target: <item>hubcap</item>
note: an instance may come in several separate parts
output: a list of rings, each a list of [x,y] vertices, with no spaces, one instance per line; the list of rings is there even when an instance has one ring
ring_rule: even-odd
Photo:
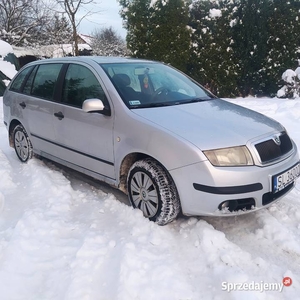
[[[17,133],[16,131],[14,143],[15,143],[15,148],[18,155],[21,159],[25,161],[28,158],[29,154],[29,148],[28,141],[24,133],[20,131],[18,131]]]
[[[158,205],[159,201],[157,191],[152,180],[146,173],[140,172],[136,172],[133,176],[130,184],[131,190],[131,196],[135,206],[143,211],[144,216],[148,218],[153,217],[157,213],[158,209]]]

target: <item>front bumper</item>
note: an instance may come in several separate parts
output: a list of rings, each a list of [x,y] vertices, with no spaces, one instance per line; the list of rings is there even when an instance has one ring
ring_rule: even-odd
[[[228,216],[237,215],[243,213],[248,213],[261,208],[267,207],[291,191],[294,185],[293,183],[283,189],[279,192],[273,194],[272,189],[272,177],[283,172],[300,162],[296,147],[294,153],[284,160],[265,167],[257,166],[235,167],[215,167],[211,165],[209,161],[206,161],[169,171],[177,187],[181,202],[183,215],[206,216]],[[223,203],[227,203],[228,200],[231,203],[240,203],[242,208],[243,202],[246,209],[233,211],[228,213],[228,210],[220,210]]]

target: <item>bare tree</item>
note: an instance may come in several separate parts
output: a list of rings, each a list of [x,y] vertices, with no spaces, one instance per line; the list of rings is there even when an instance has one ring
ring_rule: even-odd
[[[18,46],[26,44],[35,44],[35,42],[40,40],[37,36],[44,30],[45,26],[51,19],[51,11],[45,7],[41,1],[37,0],[0,0],[0,38],[6,41],[11,44]]]
[[[67,15],[69,19],[71,24],[74,43],[74,48],[75,56],[79,56],[78,41],[77,37],[78,33],[78,30],[77,30],[82,20],[93,14],[101,12],[99,11],[98,11],[87,9],[89,5],[94,4],[98,4],[93,0],[57,0],[57,3],[59,3]],[[85,14],[81,17],[78,20],[77,18],[79,10],[85,8],[86,10]]]
[[[107,28],[97,29],[92,33],[92,37],[93,37],[91,46],[93,50],[93,53],[97,55],[114,56],[123,56],[127,55],[127,50],[125,41],[122,39],[112,27]]]

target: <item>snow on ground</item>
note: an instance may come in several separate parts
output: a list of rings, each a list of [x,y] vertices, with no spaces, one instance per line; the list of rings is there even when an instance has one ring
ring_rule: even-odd
[[[145,219],[139,211],[131,208],[121,194],[74,172],[35,158],[25,165],[19,162],[12,148],[8,147],[7,134],[2,117],[2,98],[0,99],[0,202],[5,203],[0,219],[0,298],[4,300],[16,299],[45,300],[49,299],[62,300],[162,300],[239,299],[255,300],[300,299],[300,179],[292,192],[270,208],[242,216],[223,218],[181,218],[166,226],[160,227]],[[263,113],[282,122],[300,149],[300,99],[296,100],[246,98],[230,100]],[[227,291],[237,283],[245,283],[245,290]],[[282,282],[284,277],[292,278],[292,285],[283,287]]]

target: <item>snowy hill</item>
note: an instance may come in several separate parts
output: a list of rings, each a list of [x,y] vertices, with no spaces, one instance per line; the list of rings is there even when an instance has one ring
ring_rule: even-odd
[[[251,300],[300,299],[300,179],[291,193],[268,209],[241,216],[224,218],[181,218],[166,226],[160,227],[144,218],[140,211],[131,209],[123,195],[113,189],[89,179],[73,171],[69,171],[51,163],[34,158],[27,164],[22,164],[9,146],[2,116],[2,97],[0,100],[0,202],[6,202],[0,216],[0,299],[44,300],[48,299],[59,300],[179,300],[222,299]],[[266,114],[278,120],[285,126],[300,149],[300,100],[266,99],[246,98],[232,101]],[[291,286],[283,286],[283,277],[286,281]]]

